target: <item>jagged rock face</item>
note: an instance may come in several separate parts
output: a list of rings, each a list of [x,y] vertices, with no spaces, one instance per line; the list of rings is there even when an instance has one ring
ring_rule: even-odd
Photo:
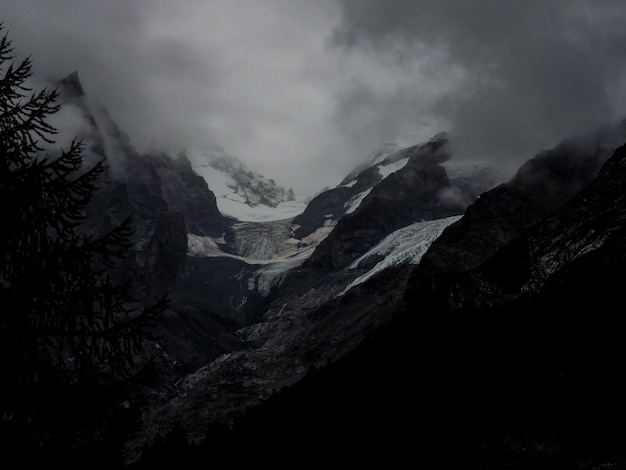
[[[128,217],[132,218],[134,232],[131,239],[134,245],[119,270],[118,276],[133,279],[136,291],[149,303],[172,288],[184,266],[186,250],[185,220],[178,214],[169,212],[162,195],[160,180],[149,158],[138,155],[107,115],[100,115],[101,121],[97,121],[86,99],[76,71],[59,82],[62,98],[81,112],[88,125],[87,135],[83,136],[85,145],[85,159],[88,164],[95,159],[107,158],[106,149],[112,147],[111,140],[119,151],[114,165],[124,167],[125,172],[108,171],[102,178],[99,189],[95,194],[89,208],[88,218],[80,229],[93,235],[105,233]],[[101,127],[106,126],[109,133],[106,138]]]
[[[377,167],[361,172],[354,185],[330,192],[331,197],[317,201],[332,201],[338,194],[337,207],[345,210],[345,202],[360,192],[369,191],[375,195],[358,223],[364,224],[356,234],[365,240],[361,249],[350,254],[343,262],[343,269],[330,270],[314,264],[297,266],[286,272],[284,281],[272,289],[262,305],[263,316],[237,332],[244,342],[237,348],[190,374],[181,382],[180,389],[185,398],[175,397],[160,409],[146,417],[147,434],[131,444],[136,446],[151,433],[174,421],[180,421],[195,435],[205,433],[209,422],[230,421],[244,409],[267,397],[273,389],[292,384],[302,377],[309,366],[323,364],[341,357],[355,347],[371,332],[391,319],[402,300],[406,281],[411,271],[408,261],[383,270],[353,286],[355,278],[365,274],[384,258],[380,250],[348,268],[349,260],[364,254],[397,228],[404,228],[425,217],[439,219],[450,214],[460,214],[466,205],[442,201],[442,191],[455,190],[440,163],[447,157],[444,153],[437,153],[438,145],[418,147],[397,154],[388,165],[405,158],[406,164],[384,180]],[[208,269],[211,265],[199,258],[196,266],[206,266],[207,271],[195,278],[198,282],[217,282]],[[372,226],[377,236],[367,239],[362,236]],[[389,205],[376,206],[378,201],[389,199]],[[263,225],[268,229],[284,230],[286,226],[272,227]],[[342,192],[355,187],[354,191],[348,196]],[[251,278],[242,270],[242,280]],[[426,236],[423,243],[431,243]],[[394,205],[399,206],[398,210],[390,208]]]
[[[345,215],[351,207],[351,201],[353,201],[362,193],[374,187],[377,183],[381,181],[382,177],[376,167],[370,167],[360,172],[355,178],[353,185],[348,186],[344,185],[325,191],[318,195],[309,202],[303,213],[295,217],[293,221],[294,229],[294,236],[301,240],[305,238],[328,223],[334,223]]]
[[[201,298],[207,291],[205,281],[197,281],[196,277],[205,275],[207,270],[218,272],[223,265],[218,264],[211,268],[198,269],[195,262],[189,267],[187,255],[188,233],[229,238],[229,221],[218,212],[214,194],[208,188],[205,180],[193,171],[189,162],[182,156],[176,159],[161,154],[139,155],[104,109],[87,102],[76,72],[60,81],[61,96],[66,103],[77,108],[84,117],[87,127],[85,158],[88,162],[95,158],[107,158],[109,169],[92,201],[84,230],[92,235],[106,232],[130,215],[133,221],[133,246],[117,275],[122,279],[132,279],[138,297],[150,304],[159,296],[169,294],[171,305],[157,333],[164,338],[162,345],[165,351],[184,371],[224,352],[235,349],[242,341],[232,332],[242,324],[230,318],[230,312],[235,310],[224,297],[217,302],[211,303],[212,295]],[[228,274],[226,269],[222,274],[213,276],[213,285],[220,286],[220,295],[232,286],[225,287],[221,276]],[[238,263],[233,271],[239,272],[243,263]]]
[[[522,230],[532,225],[551,213],[579,191],[597,175],[601,166],[626,136],[626,122],[613,127],[601,129],[583,137],[568,139],[553,149],[543,152],[524,164],[511,180],[483,194],[475,203],[468,207],[462,219],[445,231],[424,256],[421,262],[422,269],[440,272],[470,269],[476,266],[520,234]]]
[[[413,221],[436,219],[462,213],[469,204],[473,203],[478,195],[496,185],[497,178],[493,170],[480,164],[451,163],[447,153],[448,135],[442,132],[425,143],[414,145],[389,154],[382,151],[375,153],[373,162],[354,171],[338,187],[321,193],[309,203],[304,212],[293,220],[294,236],[304,243],[308,237],[325,230],[329,233],[328,238],[322,241],[306,264],[318,263],[318,269],[333,269],[345,265],[371,247],[390,232]]]
[[[544,426],[553,441],[571,438],[562,436],[581,435],[588,442],[588,430],[615,427],[623,415],[622,396],[626,392],[621,372],[626,366],[626,349],[622,340],[623,322],[620,310],[626,267],[626,197],[624,191],[626,176],[626,147],[622,146],[605,163],[596,178],[560,207],[528,228],[485,261],[469,271],[437,273],[417,266],[407,286],[407,309],[417,319],[413,327],[441,333],[433,334],[434,341],[446,341],[449,346],[448,355],[442,359],[442,366],[461,383],[469,381],[480,385],[470,399],[489,410],[484,419],[492,426],[501,410],[507,409],[516,421],[511,421],[511,429],[529,427],[522,419],[525,414],[533,416],[534,426]],[[481,393],[498,406],[484,406],[488,403]],[[489,389],[500,390],[494,395]]]
[[[548,154],[534,161],[531,168],[547,175],[574,176],[574,182],[564,181],[563,189],[550,187],[551,192],[559,194],[563,202],[541,218],[531,204],[528,209],[537,219],[524,227],[509,221],[516,234],[507,244],[505,236],[496,240],[502,245],[488,256],[454,268],[443,249],[459,245],[463,251],[473,246],[480,250],[479,224],[475,213],[468,210],[465,216],[473,223],[473,230],[464,231],[453,225],[450,229],[455,237],[440,237],[431,247],[443,243],[428,256],[446,255],[439,265],[446,270],[433,270],[433,259],[424,256],[407,283],[407,312],[413,320],[402,328],[430,332],[424,339],[424,349],[439,347],[438,367],[426,378],[433,382],[441,379],[442,388],[465,388],[466,409],[457,409],[458,416],[474,415],[469,408],[481,409],[483,433],[499,433],[509,439],[519,439],[524,432],[533,436],[528,445],[539,448],[549,442],[562,444],[579,438],[581,448],[592,441],[588,430],[612,429],[624,418],[621,396],[626,392],[620,371],[626,366],[626,350],[621,339],[622,321],[619,308],[626,269],[626,200],[624,189],[626,174],[626,147],[617,149],[588,184],[572,195],[582,173],[568,168],[573,161],[560,161],[567,167],[558,170]],[[496,209],[509,202],[510,192],[500,188],[490,194]],[[519,204],[515,213],[508,213],[509,218],[520,217],[524,207]],[[503,431],[500,423],[505,412],[509,431]],[[519,192],[522,178],[515,178]],[[548,167],[541,172],[541,163]]]
[[[79,99],[85,95],[84,90],[80,82],[78,72],[74,71],[59,81],[59,85],[62,91],[64,101],[66,102]]]
[[[162,337],[159,343],[179,364],[178,378],[205,365],[222,354],[250,347],[248,343],[238,336],[236,332],[239,328],[259,320],[254,294],[250,294],[250,299],[241,300],[241,291],[245,292],[246,288],[232,281],[248,268],[245,262],[230,258],[207,259],[203,258],[187,258],[185,272],[170,293],[171,304],[169,310],[163,318]]]
[[[170,211],[182,213],[185,218],[188,233],[202,236],[221,237],[230,238],[232,235],[226,219],[218,210],[215,196],[209,189],[205,180],[193,171],[190,163],[184,155],[180,155],[173,161],[169,156],[164,155],[154,158],[157,166],[156,171],[160,178],[163,195]]]
[[[462,213],[464,205],[448,204],[441,201],[441,191],[453,188],[439,162],[445,159],[445,154],[433,154],[433,149],[415,148],[401,154],[407,163],[395,173],[388,174],[384,180],[378,168],[362,171],[354,185],[345,189],[357,188],[351,197],[367,190],[376,195],[363,213],[375,218],[373,223],[364,217],[356,220],[365,226],[355,233],[365,240],[361,248],[345,258],[342,268],[330,270],[314,265],[305,266],[298,264],[282,272],[285,281],[275,285],[264,298],[248,299],[230,319],[224,316],[219,319],[234,326],[237,318],[243,319],[237,332],[241,343],[232,345],[232,350],[185,377],[179,386],[184,398],[176,397],[146,418],[146,433],[133,443],[133,447],[168,423],[179,420],[196,435],[205,432],[210,421],[229,421],[246,407],[257,403],[268,396],[273,389],[294,383],[304,374],[309,366],[322,364],[342,356],[361,342],[366,335],[391,318],[403,296],[405,283],[410,272],[409,261],[381,270],[378,274],[353,285],[356,278],[369,272],[385,256],[377,252],[348,268],[349,261],[365,253],[397,228],[404,228],[423,218]],[[195,304],[195,312],[182,305],[176,308],[177,313],[184,312],[177,321],[181,326],[187,317],[200,327],[209,318],[216,318],[216,312],[201,311],[193,293],[201,291],[189,283],[216,286],[215,292],[210,288],[203,293],[204,297],[226,298],[225,293],[230,286],[233,296],[228,298],[237,301],[235,285],[229,283],[239,268],[241,283],[255,282],[255,289],[246,291],[247,295],[259,293],[265,268],[258,271],[258,276],[236,260],[221,258],[228,266],[217,266],[214,261],[199,257],[188,261],[187,268],[189,276],[181,286],[189,286],[189,291],[180,290],[181,303]],[[281,222],[253,227],[249,224],[239,224],[235,237],[241,249],[248,249],[247,238],[263,233],[284,232],[288,226]],[[368,239],[362,237],[371,225],[377,235]],[[336,200],[343,209],[348,198]],[[389,206],[375,204],[389,198]],[[385,211],[393,205],[400,206],[398,210]],[[331,200],[340,192],[331,190]],[[245,310],[252,303],[256,310]],[[388,180],[381,190],[375,189]],[[427,235],[422,242],[430,243]]]
[[[624,148],[599,169],[614,149],[615,134],[626,139],[625,126],[567,142],[528,161],[511,180],[491,190],[489,175],[451,177],[447,171],[446,136],[396,152],[349,176],[340,187],[322,193],[312,201],[302,215],[290,221],[254,225],[230,220],[219,215],[213,194],[184,156],[175,160],[163,155],[138,155],[113,123],[91,115],[76,75],[65,80],[67,92],[91,123],[90,152],[103,156],[115,147],[117,159],[94,202],[87,229],[97,233],[133,214],[136,228],[134,250],[123,268],[151,295],[168,291],[172,302],[160,328],[164,381],[170,394],[159,396],[136,443],[139,447],[158,430],[165,430],[178,420],[200,434],[212,420],[229,419],[268,396],[272,389],[297,382],[310,366],[338,360],[356,349],[364,339],[404,311],[399,347],[387,355],[397,371],[412,370],[416,347],[435,390],[453,399],[449,389],[460,389],[475,379],[497,386],[488,374],[508,366],[508,357],[525,378],[537,378],[522,366],[526,360],[537,361],[541,354],[551,352],[549,344],[572,319],[582,327],[573,330],[575,340],[556,342],[580,360],[573,343],[584,342],[584,315],[571,315],[575,308],[599,313],[598,319],[620,332],[607,315],[622,286],[625,257]],[[388,234],[422,220],[436,221],[465,214],[431,245],[416,269],[407,263],[384,269],[361,283],[352,282],[385,258],[384,250],[373,250]],[[255,239],[292,236],[304,246],[318,230],[330,232],[309,258],[254,265],[244,255],[265,261],[288,252],[288,243],[256,243]],[[220,255],[192,256],[188,249],[188,240],[204,241],[224,240]],[[249,202],[267,204],[290,195],[274,193],[271,185],[263,190],[269,199]],[[523,334],[541,343],[540,353],[526,353]],[[564,368],[540,367],[542,376],[571,371],[573,360]],[[490,328],[501,326],[501,339],[490,338]],[[443,355],[441,372],[428,362]],[[461,375],[449,381],[449,370]],[[606,334],[606,327],[590,331]],[[489,398],[498,398],[486,386]]]
[[[605,305],[607,296],[614,297],[615,293],[607,292],[616,287],[623,275],[622,267],[626,260],[626,200],[623,184],[626,179],[626,146],[620,146],[602,167],[597,178],[549,215],[525,230],[514,240],[467,274],[449,282],[445,295],[436,294],[439,299],[447,299],[439,308],[449,312],[468,309],[483,313],[493,309],[501,310],[503,306],[550,299],[563,305],[553,304],[554,310],[542,309],[545,316],[562,315],[565,302],[573,308],[572,298],[582,301],[574,311],[567,309],[566,315],[574,318],[583,306]],[[556,295],[556,292],[567,292],[567,296]]]
[[[427,270],[407,284],[407,303],[395,303],[401,311],[338,361],[305,377],[282,395],[268,401],[251,422],[244,420],[241,429],[259,430],[244,440],[245,432],[233,435],[234,445],[261,451],[279,441],[297,457],[312,445],[320,444],[316,456],[322,464],[330,459],[354,463],[355,452],[367,466],[374,460],[384,466],[396,458],[400,467],[410,458],[420,466],[442,468],[623,468],[626,407],[624,407],[626,353],[620,308],[626,269],[626,146],[619,147],[591,182],[533,225],[520,230],[519,236],[474,269],[433,273]],[[329,303],[314,313],[321,321],[308,324],[313,337],[327,327],[337,333],[372,303],[385,314],[398,292],[383,278],[357,292],[344,303]],[[258,370],[250,371],[251,357],[238,356],[230,371],[252,378],[245,388],[254,388],[261,375]],[[344,441],[346,434],[359,443],[358,449],[346,448]],[[216,377],[226,387],[227,380],[216,367]],[[375,449],[363,458],[363,443]],[[322,443],[341,441],[332,451]],[[402,271],[389,271],[386,275],[402,277]],[[204,386],[186,389],[195,394]],[[206,402],[220,394],[202,397]],[[390,292],[391,299],[384,299],[383,292]]]
[[[226,193],[218,196],[238,201],[250,207],[262,206],[276,207],[283,202],[293,201],[295,197],[293,190],[280,187],[271,179],[267,179],[263,176],[249,169],[237,158],[226,154],[221,147],[215,145],[201,152],[193,154],[193,168],[209,181],[213,180],[211,176],[212,170],[216,170],[228,178],[225,189]]]
[[[318,269],[334,269],[345,266],[373,246],[389,233],[413,221],[438,219],[462,213],[465,205],[449,204],[441,195],[445,192],[454,190],[443,167],[439,163],[447,159],[447,155],[439,151],[442,145],[426,149],[420,147],[411,149],[412,153],[404,167],[386,177],[369,192],[355,211],[342,217],[333,231],[317,248],[305,265],[314,266]]]
[[[186,397],[173,400],[159,417],[176,416],[193,432],[202,427],[201,421],[231,414],[266,397],[272,380],[285,378],[286,370],[306,369],[305,357],[315,362],[336,347],[336,362],[292,387],[298,399],[284,403],[278,398],[255,430],[272,429],[271,438],[256,434],[246,442],[236,433],[236,445],[261,449],[278,440],[297,446],[301,439],[318,443],[321,435],[341,440],[345,434],[376,447],[381,463],[410,447],[419,462],[437,462],[447,469],[470,463],[470,468],[503,468],[514,462],[521,468],[566,468],[569,461],[589,461],[589,448],[596,459],[620,459],[620,452],[598,455],[594,448],[624,422],[622,374],[626,355],[614,304],[619,302],[626,259],[626,199],[622,185],[626,174],[626,147],[620,148],[588,186],[473,271],[448,274],[447,284],[439,283],[429,299],[427,289],[415,296],[415,280],[408,285],[410,303],[401,303],[403,284],[393,282],[406,276],[406,267],[387,271],[384,275],[351,291],[348,297],[329,302],[306,315],[294,316],[263,346],[231,355],[211,364],[204,374],[194,374],[180,387]],[[333,456],[350,461],[353,456],[342,446],[333,453],[321,449],[320,462]],[[352,327],[375,333],[364,342],[344,332]],[[298,341],[290,341],[286,332],[303,331]],[[372,322],[374,310],[380,314],[380,323]],[[280,366],[282,355],[290,355],[291,360]],[[238,390],[234,394],[232,377],[237,376]],[[203,412],[191,405],[202,402]],[[315,382],[323,375],[327,382]]]
[[[472,269],[460,272],[433,272],[418,265],[407,286],[407,314],[396,339],[400,342],[405,329],[419,343],[421,352],[438,351],[431,368],[423,367],[423,379],[435,388],[428,403],[452,411],[446,416],[455,424],[472,423],[471,431],[461,437],[467,444],[472,435],[479,438],[472,449],[489,448],[487,456],[499,453],[501,459],[518,462],[528,459],[555,459],[547,468],[567,468],[559,462],[608,458],[611,466],[623,461],[623,440],[619,441],[620,453],[605,448],[606,454],[598,453],[605,443],[623,435],[625,383],[622,372],[626,366],[626,347],[623,341],[622,297],[626,268],[626,146],[621,146],[614,152],[591,182],[548,215],[522,230],[517,237]],[[532,451],[522,458],[511,445],[501,445],[507,441],[522,441]],[[428,423],[438,422],[443,417],[434,414]],[[463,391],[460,398],[447,390]],[[497,444],[487,436],[500,436]],[[519,468],[538,468],[531,463]]]
[[[428,159],[435,155],[440,155],[432,159],[442,161],[448,159],[444,155],[444,149],[447,144],[447,134],[442,133],[434,137],[428,142],[414,145],[391,152],[386,152],[384,148],[373,154],[370,163],[359,166],[344,179],[338,187],[324,191],[311,200],[302,214],[294,218],[294,236],[301,240],[305,238],[322,227],[336,224],[344,215],[352,213],[384,178],[382,173],[393,172],[402,172],[404,166],[394,167],[397,162],[419,158]],[[396,197],[401,197],[400,193],[403,188],[398,188]],[[410,179],[413,175],[407,175],[405,179]],[[470,180],[476,181],[475,177]]]

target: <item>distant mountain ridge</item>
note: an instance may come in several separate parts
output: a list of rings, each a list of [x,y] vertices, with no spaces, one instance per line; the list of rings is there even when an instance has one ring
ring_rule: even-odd
[[[442,133],[419,143],[399,138],[406,148],[386,144],[335,187],[321,192],[305,205],[297,205],[289,191],[252,172],[217,148],[191,155],[138,154],[106,113],[96,113],[81,97],[84,93],[76,75],[65,80],[66,94],[91,122],[88,152],[102,156],[115,149],[115,165],[123,165],[124,172],[111,171],[95,202],[88,223],[102,227],[129,211],[136,219],[135,247],[126,269],[148,293],[169,290],[172,302],[159,327],[160,340],[151,347],[157,374],[136,433],[127,443],[129,461],[138,461],[146,444],[180,425],[193,443],[209,442],[212,426],[231,426],[250,409],[264,404],[280,389],[299,389],[312,369],[355,366],[342,374],[369,386],[372,392],[344,422],[337,407],[337,421],[376,448],[376,437],[391,454],[410,444],[402,419],[404,405],[436,430],[413,428],[423,451],[436,452],[426,445],[445,435],[461,449],[468,434],[449,434],[456,424],[452,410],[475,420],[480,418],[462,407],[464,396],[474,401],[480,393],[457,396],[472,378],[460,365],[479,374],[481,390],[491,397],[488,385],[496,387],[510,356],[516,366],[526,355],[522,336],[509,346],[491,336],[491,327],[507,326],[498,333],[513,332],[531,305],[533,322],[541,322],[545,304],[556,310],[571,281],[578,291],[576,298],[591,311],[595,303],[584,296],[585,279],[604,267],[617,270],[594,277],[593,291],[614,300],[609,291],[623,281],[623,148],[613,151],[626,141],[626,124],[620,123],[565,142],[528,160],[509,181],[499,182],[491,168],[449,153],[449,134]],[[233,215],[244,206],[252,210],[280,209],[291,203],[280,218],[242,220]],[[419,363],[418,389],[428,400],[414,400],[412,376]],[[547,324],[555,334],[569,316],[559,315]],[[538,375],[526,374],[540,389],[542,373],[554,373],[550,362]],[[281,437],[294,446],[290,459],[302,446],[282,428]],[[241,443],[256,449],[255,441],[269,445],[266,436],[257,435]],[[231,214],[221,212],[219,200],[238,204]],[[380,430],[367,424],[370,412],[380,421]],[[489,346],[502,347],[502,358],[490,355]],[[299,428],[318,448],[319,436]],[[471,451],[479,453],[493,444],[484,441]],[[334,382],[357,394],[348,384],[335,376]],[[349,424],[362,414],[361,429]],[[508,306],[518,315],[508,323]],[[379,408],[391,404],[393,417]],[[378,404],[374,391],[389,399]],[[343,407],[350,410],[351,397],[346,397]],[[397,398],[387,384],[396,384]],[[575,316],[576,322],[596,318]]]
[[[181,420],[184,426],[196,434],[205,432],[207,423],[196,420],[194,416],[210,414],[215,421],[232,420],[242,409],[257,403],[278,386],[296,383],[309,368],[342,356],[361,342],[368,333],[391,318],[395,302],[401,298],[410,269],[446,226],[458,220],[469,203],[478,196],[477,188],[487,188],[495,184],[489,173],[469,164],[464,172],[456,172],[472,191],[468,192],[447,178],[444,163],[450,158],[446,152],[447,136],[443,133],[434,139],[399,151],[358,171],[353,180],[344,185],[324,191],[311,200],[302,214],[282,221],[264,223],[250,222],[233,224],[236,252],[242,254],[244,245],[235,241],[249,231],[261,246],[274,235],[290,236],[284,252],[264,261],[238,258],[244,264],[236,278],[239,287],[240,306],[262,314],[237,331],[243,346],[208,363],[182,379],[178,387],[186,399],[173,398],[162,408],[146,417],[146,427],[157,430],[166,422]],[[219,253],[204,257],[199,252],[192,262],[209,265],[220,259]],[[373,294],[368,302],[364,298],[382,279],[387,279],[384,292]],[[139,438],[134,447],[151,435],[150,431]],[[354,302],[347,313],[339,313]],[[233,396],[227,389],[238,390]],[[337,312],[327,316],[321,312]]]

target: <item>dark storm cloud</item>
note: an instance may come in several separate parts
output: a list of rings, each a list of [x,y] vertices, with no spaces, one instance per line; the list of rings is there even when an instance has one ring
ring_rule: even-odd
[[[622,112],[626,97],[623,77],[626,37],[626,10],[621,1],[545,0],[251,0],[0,0],[0,17],[20,56],[32,55],[34,72],[40,79],[59,79],[77,69],[87,95],[104,105],[140,152],[155,146],[173,152],[216,143],[255,170],[304,195],[335,184],[400,128],[418,127],[425,139],[444,129],[450,131],[465,155],[509,158],[518,162],[570,135],[588,129]],[[57,121],[79,133],[81,126],[69,108]]]
[[[36,77],[58,80],[76,69],[88,96],[105,105],[111,115],[141,151],[157,146],[173,152],[217,143],[251,167],[286,186],[303,187],[303,193],[316,190],[328,176],[327,164],[337,145],[329,126],[332,109],[327,90],[335,79],[324,61],[324,42],[331,29],[329,18],[336,14],[331,0],[321,0],[317,2],[281,0],[180,1],[152,0],[0,0],[0,17],[19,54],[32,56]]]
[[[165,15],[167,10],[160,7],[160,2],[147,3],[135,1],[109,0],[105,2],[66,0],[47,1],[25,0],[1,0],[0,7],[5,28],[12,39],[17,53],[32,56],[35,76],[41,79],[58,80],[76,69],[88,95],[105,104],[122,127],[134,137],[137,145],[149,146],[157,135],[163,144],[169,144],[168,139],[176,140],[171,144],[178,145],[193,129],[193,122],[166,118],[168,109],[175,116],[185,107],[192,113],[200,90],[195,89],[201,76],[203,83],[209,85],[211,78],[206,62],[198,60],[198,52],[175,36],[168,36],[165,31],[153,31],[154,15]]]
[[[342,22],[333,37],[333,44],[354,53],[378,55],[395,55],[397,63],[412,64],[427,60],[432,66],[414,79],[426,86],[421,92],[406,95],[416,102],[421,95],[423,116],[435,116],[447,123],[458,146],[468,155],[523,159],[571,134],[586,131],[623,113],[624,59],[626,55],[626,7],[619,1],[533,0],[518,2],[495,0],[467,1],[463,0],[341,0]],[[366,107],[368,101],[381,110],[380,95],[375,88],[360,94],[361,107]],[[454,76],[453,80],[445,86],[438,86],[433,74]],[[389,96],[389,103],[396,103],[401,90]],[[353,106],[349,95],[345,106]],[[407,112],[407,106],[400,106],[400,110]]]

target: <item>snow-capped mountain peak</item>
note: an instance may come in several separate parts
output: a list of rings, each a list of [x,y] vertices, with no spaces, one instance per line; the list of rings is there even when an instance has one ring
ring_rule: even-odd
[[[200,150],[187,151],[187,156],[191,163],[194,171],[205,179],[210,189],[215,195],[220,213],[242,221],[266,221],[286,219],[295,216],[304,210],[305,202],[296,200],[293,190],[280,187],[274,181],[250,169],[236,157],[228,154],[218,145],[212,145]]]
[[[403,167],[406,163],[410,155],[409,149],[419,146],[425,148],[428,144],[435,145],[443,145],[447,142],[449,137],[447,132],[440,132],[429,138],[424,138],[424,129],[421,128],[409,127],[389,136],[378,149],[370,153],[365,162],[358,166],[343,179],[339,186],[345,186],[353,184],[359,174],[371,167],[376,167],[383,178]]]
[[[434,135],[429,126],[424,125],[416,127],[412,126],[399,129],[387,137],[381,146],[370,154],[367,160],[369,166],[372,166],[383,161],[389,156],[394,154],[400,150],[411,147],[415,145],[422,144],[428,141],[434,141],[447,139],[448,135],[445,131]]]

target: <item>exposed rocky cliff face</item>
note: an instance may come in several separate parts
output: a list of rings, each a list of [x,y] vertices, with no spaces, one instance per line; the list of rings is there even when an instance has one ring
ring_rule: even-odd
[[[518,227],[518,234],[468,269],[467,264],[436,271],[428,264],[390,269],[354,289],[338,302],[330,302],[308,317],[308,329],[321,349],[327,327],[337,339],[342,328],[372,309],[388,319],[370,328],[367,336],[328,363],[308,369],[308,374],[235,420],[233,431],[212,431],[203,444],[184,454],[190,469],[210,459],[229,463],[236,448],[246,448],[241,465],[266,464],[285,469],[297,463],[319,466],[331,461],[338,465],[400,467],[409,462],[419,467],[448,469],[563,468],[622,468],[625,464],[626,408],[622,402],[626,387],[622,372],[626,364],[620,304],[626,264],[626,146],[620,146],[579,190],[572,191],[546,215],[533,217],[533,223]],[[255,355],[245,355],[230,363],[230,371],[247,378],[237,390],[252,390],[264,373],[250,369]],[[563,187],[578,185],[579,171],[567,171]],[[268,342],[265,355],[294,345]],[[529,220],[522,204],[508,217]],[[553,163],[541,157],[532,164],[536,171],[544,164],[554,169]],[[439,236],[430,249],[441,250],[436,244],[454,244]],[[212,376],[226,388],[228,374]],[[316,354],[320,353],[304,341],[297,344]],[[502,197],[500,186],[486,197]],[[228,402],[230,413],[237,409],[237,400]],[[189,393],[203,389],[189,384]],[[459,222],[474,215],[469,209]],[[516,175],[512,181],[525,186]],[[277,370],[266,367],[268,376]]]
[[[448,179],[446,171],[439,163],[449,158],[442,150],[446,140],[436,141],[409,149],[406,164],[400,169],[391,174],[377,184],[369,186],[369,191],[355,210],[339,219],[335,228],[319,246],[304,265],[313,266],[317,269],[331,271],[345,266],[364,253],[391,232],[406,225],[410,221],[431,220],[461,214],[465,208],[466,204],[446,200],[441,196],[446,192],[451,192],[456,190]]]
[[[621,144],[626,134],[626,121],[593,131],[587,135],[567,139],[553,149],[545,151],[526,162],[509,181],[484,194],[469,208],[462,219],[443,233],[441,238],[433,245],[422,261],[423,268],[438,271],[470,269],[480,263],[516,237],[523,230],[548,215],[579,191],[597,175],[600,168],[617,146]]]
[[[165,360],[178,365],[182,373],[200,362],[232,349],[241,342],[234,333],[234,329],[242,325],[230,319],[230,307],[222,297],[211,303],[211,295],[202,297],[199,308],[193,301],[199,291],[207,292],[203,283],[212,280],[212,286],[219,286],[223,275],[227,275],[228,270],[199,281],[194,281],[199,272],[206,274],[207,270],[187,261],[188,234],[220,238],[223,248],[228,252],[228,241],[232,236],[230,221],[219,212],[214,195],[208,187],[206,181],[192,170],[190,162],[183,156],[173,158],[163,154],[139,154],[103,107],[88,100],[80,83],[77,72],[60,81],[60,88],[64,102],[79,112],[87,125],[84,137],[86,162],[105,157],[109,168],[92,203],[86,230],[101,234],[130,215],[133,221],[133,247],[127,258],[122,275],[133,280],[138,297],[149,302],[165,294],[169,295],[170,305],[158,333],[164,338],[160,346],[166,353]],[[212,267],[208,271],[217,271],[219,267]],[[232,269],[238,273],[240,264]],[[196,286],[196,291],[190,290],[189,286]]]
[[[284,202],[293,201],[295,197],[293,190],[280,187],[272,179],[268,179],[256,172],[249,169],[237,158],[228,154],[219,145],[213,145],[201,151],[193,151],[190,156],[194,170],[208,181],[214,182],[214,176],[219,173],[220,186],[218,190],[220,191],[219,197],[236,202],[240,202],[250,207],[265,206],[274,208]]]
[[[248,407],[263,402],[277,389],[298,383],[312,367],[320,367],[348,356],[367,338],[406,311],[416,311],[416,322],[402,327],[421,339],[436,324],[435,338],[447,345],[446,331],[460,344],[470,347],[458,335],[475,331],[479,323],[486,332],[490,327],[483,321],[470,325],[464,322],[450,326],[448,322],[430,319],[443,311],[438,301],[451,298],[450,282],[463,272],[482,263],[533,224],[538,222],[562,205],[594,178],[609,155],[608,147],[624,130],[619,127],[596,134],[597,139],[582,139],[576,143],[568,142],[529,161],[510,181],[488,191],[489,174],[478,170],[474,179],[461,172],[449,179],[446,167],[445,139],[440,138],[391,155],[379,164],[355,174],[354,181],[315,198],[302,216],[293,220],[293,234],[302,236],[301,242],[329,226],[330,231],[303,262],[288,268],[267,296],[260,295],[255,306],[263,314],[236,331],[243,344],[185,377],[178,387],[178,393],[145,419],[147,428],[164,433],[169,423],[180,422],[195,440],[204,435],[211,423],[231,423]],[[386,268],[356,286],[353,281],[383,260],[382,250],[374,249],[390,232],[413,223],[434,223],[449,220],[428,250],[413,273],[410,262]],[[465,222],[475,229],[454,237],[444,236],[447,232],[454,234]],[[439,276],[433,268],[433,259],[449,269]],[[448,256],[464,250],[468,253],[458,261]],[[506,270],[495,275],[504,280],[508,274]],[[468,291],[478,295],[482,290],[468,287]],[[475,300],[463,300],[459,305],[474,304]],[[443,366],[452,358],[445,352]],[[491,365],[489,358],[480,356],[480,360]],[[423,343],[439,348],[430,339]],[[479,224],[485,217],[493,223]],[[484,344],[490,344],[480,335],[476,335]],[[452,216],[464,215],[458,222]],[[486,239],[490,249],[483,248]],[[484,208],[485,201],[494,201]]]
[[[134,248],[124,267],[144,299],[168,291],[171,302],[159,328],[161,338],[153,350],[161,371],[137,433],[128,444],[130,459],[137,459],[143,446],[180,423],[191,441],[200,442],[216,423],[238,423],[249,407],[276,402],[275,422],[258,421],[273,432],[292,449],[291,458],[306,448],[294,438],[293,428],[319,451],[323,434],[341,441],[340,428],[371,449],[372,462],[416,460],[425,465],[439,458],[450,468],[464,463],[467,468],[499,468],[497,461],[566,465],[592,456],[593,444],[574,455],[566,452],[567,408],[576,410],[573,442],[581,443],[584,425],[617,429],[618,421],[597,421],[593,409],[576,405],[590,397],[600,402],[602,382],[612,387],[601,413],[624,416],[616,398],[624,355],[614,308],[624,280],[625,154],[626,128],[625,123],[566,141],[526,162],[510,180],[495,187],[495,175],[484,166],[461,172],[447,152],[447,134],[394,152],[378,154],[369,164],[355,170],[337,187],[319,194],[298,217],[264,223],[242,222],[222,215],[217,208],[216,197],[185,156],[139,155],[104,111],[88,104],[75,74],[63,81],[66,99],[79,109],[90,124],[87,140],[89,158],[107,157],[112,165],[90,213],[88,230],[100,231],[132,214],[135,222]],[[271,443],[258,433],[235,436],[247,449],[258,449]],[[317,455],[319,462],[340,450],[347,463],[350,446],[332,446]],[[296,414],[302,422],[284,417],[313,400],[315,413]],[[285,411],[275,393],[285,387],[285,396],[299,396]],[[333,431],[322,426],[322,418],[334,422]],[[534,446],[532,452],[520,455],[522,446]],[[319,384],[341,391],[331,394]]]
[[[427,271],[430,265],[420,264],[409,284],[412,300],[418,303],[432,300],[437,311],[453,314],[459,311],[484,315],[510,308],[512,312],[539,320],[552,321],[555,317],[565,332],[579,320],[583,321],[590,308],[595,312],[595,319],[584,320],[589,328],[585,334],[590,335],[584,342],[591,340],[591,331],[601,315],[607,317],[599,323],[619,320],[613,313],[618,305],[609,306],[607,299],[616,297],[617,287],[622,277],[620,266],[624,263],[624,245],[626,206],[623,184],[625,176],[626,146],[621,145],[602,166],[597,177],[563,204],[553,210],[549,215],[522,229],[514,239],[478,265],[466,272],[446,272],[447,276]],[[422,280],[438,278],[445,279],[439,287]],[[434,250],[441,250],[435,245],[447,242],[441,237],[430,248]],[[545,303],[540,310],[534,310],[528,305]],[[608,338],[612,333],[611,329],[604,331]]]
[[[624,466],[624,407],[621,399],[626,383],[621,372],[626,364],[626,352],[621,336],[621,293],[626,265],[626,200],[624,192],[626,147],[620,146],[603,165],[591,182],[534,224],[521,229],[519,235],[483,262],[466,272],[432,273],[429,266],[417,268],[408,285],[409,311],[425,319],[415,327],[439,328],[449,350],[438,365],[455,377],[455,383],[464,390],[465,407],[458,408],[459,418],[481,418],[482,445],[490,451],[483,457],[498,458],[500,468],[513,463],[528,468],[543,465],[553,468],[583,468],[588,461],[591,468]],[[477,417],[469,407],[479,407],[484,411]],[[497,443],[489,437],[496,435],[509,440]],[[581,174],[571,170],[573,181]]]

